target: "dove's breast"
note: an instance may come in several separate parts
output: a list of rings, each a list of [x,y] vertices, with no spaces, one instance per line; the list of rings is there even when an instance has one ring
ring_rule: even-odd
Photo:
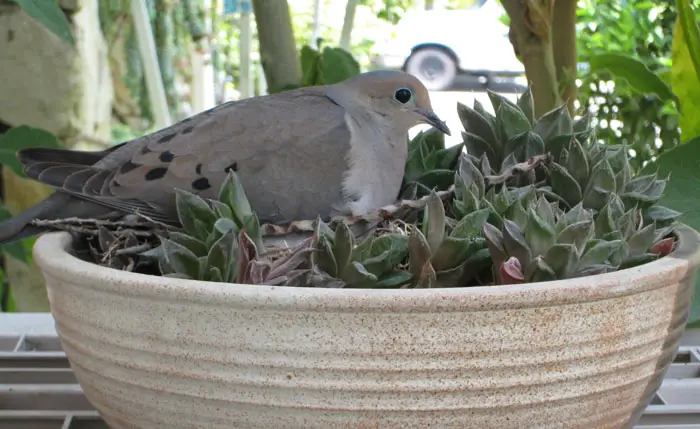
[[[364,215],[386,205],[394,203],[398,196],[403,178],[407,153],[407,134],[390,126],[383,118],[379,117],[357,119],[348,114],[345,119],[352,136],[350,143],[349,156],[349,163],[350,167],[343,182],[344,189],[346,194],[355,196],[354,200],[348,204],[353,215]]]

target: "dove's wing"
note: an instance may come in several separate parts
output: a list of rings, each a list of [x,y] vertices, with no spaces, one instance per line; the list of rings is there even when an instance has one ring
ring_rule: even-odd
[[[283,221],[329,215],[333,205],[343,203],[342,182],[348,167],[346,156],[349,148],[350,132],[345,123],[345,110],[325,96],[324,87],[311,87],[224,104],[184,120],[170,127],[124,144],[105,153],[56,157],[52,161],[38,148],[24,154],[27,175],[71,194],[126,212],[137,211],[163,221],[174,221],[173,195],[176,188],[192,191],[206,198],[216,198],[229,169],[237,172],[253,208],[264,221]]]

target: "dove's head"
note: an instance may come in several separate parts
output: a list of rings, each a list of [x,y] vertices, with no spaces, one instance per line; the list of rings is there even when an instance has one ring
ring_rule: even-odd
[[[426,123],[433,126],[445,134],[450,135],[450,131],[446,124],[433,111],[428,91],[422,83],[414,76],[404,72],[396,71],[379,70],[364,73],[351,78],[335,86],[340,97],[352,104],[357,103],[364,108],[407,130],[412,127],[421,123]],[[342,103],[347,107],[348,103]]]

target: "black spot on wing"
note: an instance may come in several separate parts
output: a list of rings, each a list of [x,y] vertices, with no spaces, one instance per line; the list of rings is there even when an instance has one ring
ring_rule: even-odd
[[[177,133],[171,133],[173,134],[169,134],[162,137],[156,142],[160,143],[164,143],[168,142],[177,136]]]
[[[238,170],[237,162],[234,161],[233,163],[225,168],[224,171],[228,173],[231,170],[235,172],[239,171]]]
[[[194,129],[194,126],[190,126],[182,130],[181,134],[187,134],[191,133]]]
[[[158,167],[148,171],[145,176],[144,175],[145,180],[150,181],[159,179],[163,177],[167,172],[167,167]]]
[[[211,185],[209,181],[206,177],[202,177],[202,178],[197,179],[192,182],[192,188],[200,191],[205,190],[211,187]]]
[[[130,161],[125,162],[127,163],[122,164],[122,165],[119,170],[121,174],[125,174],[137,168],[141,167],[141,165],[139,164],[134,163]]]
[[[201,174],[202,164],[200,163],[199,162],[196,166],[196,174]]]
[[[175,157],[173,153],[169,151],[163,151],[159,156],[159,160],[166,163],[171,162],[174,158]]]
[[[152,152],[148,147],[147,145],[143,147],[141,151],[141,154],[147,154],[151,152]]]

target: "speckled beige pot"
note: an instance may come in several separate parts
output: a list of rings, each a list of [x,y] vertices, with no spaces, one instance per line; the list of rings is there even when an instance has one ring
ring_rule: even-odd
[[[679,248],[670,256],[644,266],[604,275],[566,281],[512,286],[422,290],[352,290],[291,288],[195,282],[120,272],[85,263],[67,253],[71,239],[64,233],[44,235],[36,244],[34,255],[46,278],[52,311],[63,346],[86,394],[112,428],[237,428],[402,428],[538,428],[628,428],[649,401],[673,357],[686,320],[700,254],[698,233],[683,227]]]

